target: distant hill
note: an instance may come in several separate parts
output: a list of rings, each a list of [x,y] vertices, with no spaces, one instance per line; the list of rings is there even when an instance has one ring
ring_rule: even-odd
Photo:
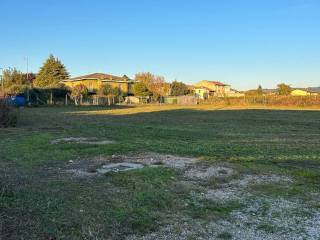
[[[320,87],[316,87],[300,88],[294,88],[293,86],[292,90],[297,90],[295,89],[303,90],[313,93],[320,93]],[[263,89],[263,93],[268,94],[276,93],[277,91],[277,89]]]
[[[320,87],[308,87],[310,88],[305,88],[306,91],[314,93],[320,93]]]

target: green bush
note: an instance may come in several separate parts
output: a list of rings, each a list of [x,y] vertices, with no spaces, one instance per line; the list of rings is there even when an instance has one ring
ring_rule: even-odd
[[[28,99],[31,105],[46,105],[49,100],[51,99],[51,94],[53,99],[53,105],[57,102],[63,102],[65,99],[66,94],[70,94],[70,90],[69,90],[65,88],[49,88],[45,89],[37,88],[33,88],[28,91],[29,92],[25,91],[23,95]]]
[[[2,98],[1,100],[0,98],[0,127],[2,128],[11,127],[15,127],[17,123],[17,116],[14,110],[11,106],[9,106],[6,100],[7,99]]]
[[[20,95],[25,93],[28,89],[29,88],[28,85],[21,85],[13,84],[15,85],[11,85],[8,89],[7,92],[9,93],[7,94],[14,95]]]

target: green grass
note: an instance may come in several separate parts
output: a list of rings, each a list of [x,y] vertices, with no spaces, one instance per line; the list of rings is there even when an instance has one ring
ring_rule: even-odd
[[[71,159],[89,159],[97,156],[151,151],[161,153],[200,157],[207,162],[227,162],[243,173],[281,173],[290,175],[297,179],[296,185],[289,188],[285,186],[258,186],[251,190],[257,194],[275,195],[302,198],[302,192],[306,189],[314,191],[320,182],[320,111],[238,110],[215,111],[208,107],[158,107],[110,108],[93,107],[75,108],[26,108],[20,110],[18,128],[0,129],[0,238],[7,239],[45,239],[52,235],[60,239],[90,239],[111,237],[119,240],[130,234],[139,234],[156,230],[160,223],[172,214],[179,214],[202,220],[225,218],[233,209],[242,208],[241,204],[234,202],[221,204],[190,198],[190,188],[177,185],[175,179],[181,178],[180,173],[166,168],[149,168],[123,173],[111,174],[92,180],[67,178],[56,174],[55,169],[61,168]],[[51,140],[69,136],[78,137],[93,137],[114,140],[114,144],[106,145],[50,144]],[[223,239],[228,239],[230,235],[226,233],[219,236]],[[260,227],[270,230],[268,225]]]
[[[231,234],[227,232],[222,232],[224,233],[220,233],[218,236],[218,240],[219,239],[227,240],[232,239],[232,234]]]

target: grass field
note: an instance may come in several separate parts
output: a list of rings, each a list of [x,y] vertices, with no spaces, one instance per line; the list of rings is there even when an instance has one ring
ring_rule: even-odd
[[[261,109],[218,109],[208,106],[181,107],[173,106],[143,106],[110,108],[90,107],[72,108],[26,108],[19,111],[18,128],[0,129],[0,239],[231,239],[301,239],[320,239],[320,130],[320,111]],[[97,175],[92,168],[107,162],[140,161],[168,158],[178,159],[192,159],[181,167],[171,167],[164,164],[156,167],[149,165],[142,169]],[[92,144],[69,142],[51,143],[55,140],[70,137],[92,138],[114,141],[110,144]],[[83,169],[92,169],[81,175]]]

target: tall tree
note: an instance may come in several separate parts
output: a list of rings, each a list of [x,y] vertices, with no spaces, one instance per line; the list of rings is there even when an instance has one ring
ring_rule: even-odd
[[[190,92],[187,86],[187,85],[182,82],[180,82],[174,81],[173,83],[172,81],[171,88],[171,93],[169,93],[173,96],[181,96],[186,95]]]
[[[168,95],[170,89],[170,85],[167,83],[165,81],[164,77],[155,75],[149,72],[145,73],[140,73],[136,74],[135,79],[138,82],[144,83],[148,89],[152,94],[155,99]]]
[[[11,69],[7,69],[3,71],[3,79],[4,87],[7,89],[14,85],[25,85],[27,84],[27,80],[25,74],[24,74],[20,71],[19,71],[15,68]]]
[[[152,83],[155,77],[155,75],[149,72],[143,72],[141,73],[137,73],[135,76],[135,80],[138,82],[144,83],[147,87]]]
[[[52,55],[49,56],[49,57],[41,68],[35,79],[33,83],[35,87],[44,88],[52,88],[59,87],[59,83],[63,80],[69,78],[69,74],[66,69],[66,67],[62,64],[60,60],[56,58]]]
[[[291,87],[288,85],[284,83],[279,84],[277,85],[278,89],[278,94],[281,95],[290,95],[291,91]]]

